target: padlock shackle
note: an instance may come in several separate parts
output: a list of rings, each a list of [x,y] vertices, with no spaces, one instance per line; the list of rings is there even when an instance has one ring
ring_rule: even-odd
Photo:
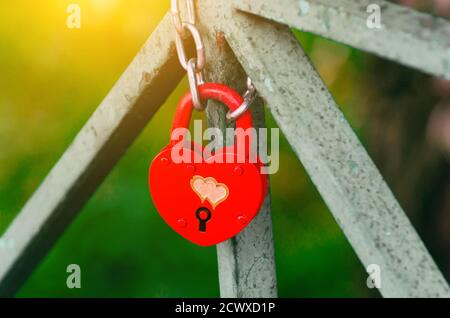
[[[226,85],[215,83],[204,83],[197,88],[201,99],[206,100],[211,99],[219,101],[228,107],[232,111],[236,110],[243,102],[242,96],[237,92]],[[184,128],[189,129],[190,120],[193,108],[192,97],[190,93],[186,93],[180,101],[177,107],[172,127],[172,132],[178,128]],[[252,116],[250,111],[246,111],[243,115],[236,120],[236,128],[241,128],[245,130],[252,127]]]

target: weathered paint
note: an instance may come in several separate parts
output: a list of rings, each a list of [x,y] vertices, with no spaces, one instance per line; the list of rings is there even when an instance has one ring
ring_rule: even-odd
[[[270,193],[268,193],[260,212],[248,227],[235,237],[217,246],[220,289],[221,297],[276,297],[277,293],[274,252],[271,215],[270,210]],[[226,84],[242,93],[245,91],[246,75],[242,68],[223,37],[222,33],[213,28],[203,27],[203,9],[199,7],[199,19],[202,36],[205,42],[207,61],[205,76],[207,80]],[[225,106],[215,101],[209,101],[207,111],[208,126],[219,127],[223,130],[228,126],[225,115],[227,110]],[[253,116],[253,123],[255,127],[265,127],[264,110],[264,104],[261,99],[257,99],[251,108]],[[229,145],[234,140],[226,140]],[[243,201],[246,193],[242,193]]]
[[[316,0],[312,1],[286,0],[230,0],[236,8],[279,22],[304,31],[314,33],[341,43],[346,44],[391,60],[443,78],[450,79],[450,21],[427,14],[418,12],[406,7],[379,0]],[[372,29],[367,27],[367,20],[371,14],[367,12],[368,5],[378,5],[381,10],[381,29]]]
[[[173,30],[170,17],[166,16],[162,22],[112,89],[37,190],[23,208],[5,233],[3,239],[14,243],[14,249],[0,249],[0,296],[12,296],[22,284],[70,223],[106,176],[172,91],[184,74],[178,62],[176,55]]]
[[[245,70],[253,80],[262,97],[266,100],[273,115],[294,150],[300,159],[333,215],[364,265],[376,264],[380,266],[382,278],[381,294],[386,297],[450,297],[449,287],[427,250],[377,169],[336,104],[332,96],[295,38],[287,27],[232,10],[230,3],[210,3],[208,20],[211,27],[222,30],[231,47]],[[264,84],[269,80],[272,84],[274,92]]]
[[[263,97],[269,102],[271,111],[363,263],[380,265],[383,279],[381,293],[389,297],[450,297],[449,287],[376,168],[336,105],[332,97],[299,45],[287,28],[233,12],[229,1],[198,0],[203,24],[209,33],[208,42],[216,35],[216,45],[208,44],[213,57],[225,44],[225,36],[244,68],[252,78]],[[2,242],[13,242],[10,249],[0,249],[0,296],[13,295],[81,208],[177,83],[183,74],[176,60],[172,26],[167,16],[53,169],[5,233]],[[239,237],[218,247],[222,297],[276,296],[276,283],[268,196],[259,216]],[[402,9],[404,14],[417,19],[424,18],[422,28],[426,35],[433,37],[434,50],[420,52],[421,62],[400,54],[395,60],[439,75],[435,68],[440,62],[447,66],[443,75],[448,78],[449,53],[448,36],[447,22]],[[220,79],[243,91],[244,73],[230,53],[226,53],[223,59],[217,59],[207,72],[211,79]],[[328,5],[320,17],[313,18],[323,29],[330,31],[331,16],[345,24],[345,20],[332,13],[331,5],[345,0],[317,0],[299,9],[307,16],[316,9],[315,3],[324,3]],[[208,109],[208,120],[225,128],[225,109],[216,105]],[[341,31],[341,37],[329,36],[346,44],[347,34]],[[260,101],[254,108],[255,117],[262,116]],[[446,47],[444,57],[440,56],[442,47],[435,43],[436,38]],[[413,43],[423,47],[425,40],[418,37]],[[361,38],[361,48],[372,51]],[[437,65],[430,62],[430,54],[437,58]],[[429,21],[437,23],[435,29],[430,29]],[[277,13],[272,2],[264,2]],[[384,48],[379,55],[390,57]],[[270,15],[261,7],[261,14]],[[399,9],[384,2],[389,8]],[[343,10],[344,17],[351,12]],[[346,5],[352,8],[351,2],[346,1]]]

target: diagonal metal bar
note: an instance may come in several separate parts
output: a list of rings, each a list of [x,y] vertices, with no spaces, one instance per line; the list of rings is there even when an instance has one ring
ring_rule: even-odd
[[[14,249],[0,249],[0,296],[12,296],[19,288],[70,223],[137,136],[169,95],[183,76],[183,72],[177,60],[174,39],[174,34],[170,17],[167,15],[83,128],[70,146],[4,234],[5,239],[14,243]]]
[[[273,236],[270,206],[270,193],[268,193],[260,212],[250,225],[234,238],[217,245],[220,291],[221,297],[229,298],[234,297],[244,298],[277,297]],[[246,86],[246,75],[236,58],[221,34],[213,29],[202,27],[201,31],[205,44],[206,53],[208,57],[205,74],[208,81],[223,83],[243,92]],[[215,101],[208,101],[207,116],[209,126],[221,128],[223,133],[227,125],[226,116],[226,107]],[[264,104],[262,99],[258,99],[252,104],[253,124],[255,128],[265,127]],[[200,23],[206,22],[203,14],[207,12],[207,7],[202,7],[200,2],[198,8]],[[225,142],[232,143],[232,139]]]
[[[223,30],[230,45],[245,70],[255,82],[259,92],[267,101],[272,114],[305,167],[314,183],[364,265],[376,264],[380,266],[382,281],[380,292],[386,297],[450,297],[449,287],[427,250],[377,169],[334,101],[332,96],[317,73],[302,49],[288,28],[270,22],[233,11],[230,5],[222,3],[211,3],[210,14],[211,27]]]
[[[307,32],[311,32],[322,36],[380,56],[417,69],[433,75],[439,76],[450,80],[450,21],[415,11],[406,7],[379,0],[266,0],[232,0],[234,6],[241,10],[267,18]],[[366,12],[369,5],[378,4],[381,10],[382,29],[370,28],[366,25],[371,13]]]

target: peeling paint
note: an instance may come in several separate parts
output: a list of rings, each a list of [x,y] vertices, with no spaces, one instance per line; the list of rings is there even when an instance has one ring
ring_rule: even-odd
[[[235,39],[230,44],[246,71],[259,83],[258,91],[268,104],[273,115],[295,153],[299,156],[314,183],[364,265],[379,264],[383,269],[383,282],[380,292],[384,297],[450,297],[450,288],[384,180],[312,65],[308,57],[299,45],[289,29],[267,23],[254,23],[251,17],[242,15],[232,19],[222,19],[226,36]],[[291,26],[298,26],[302,29],[320,24],[322,34],[331,35],[322,28],[325,22],[334,27],[338,18],[357,28],[360,20],[348,14],[356,2],[349,0],[323,0],[310,3],[309,17],[300,18],[297,0],[287,0],[281,6],[276,0],[233,0],[233,5],[242,7],[246,4],[251,12]],[[376,49],[386,53],[396,46],[396,60],[410,58],[415,56],[400,50],[402,43],[392,43],[391,37],[380,32],[381,36],[386,36],[388,43],[377,44]],[[357,39],[359,32],[333,29],[333,33],[343,37],[346,42],[369,45],[374,43]],[[389,32],[408,38],[397,20],[389,21]],[[442,36],[438,55],[447,59],[448,38]],[[248,67],[248,60],[259,66],[259,70]],[[425,62],[435,65],[443,61],[419,61],[423,67]],[[415,19],[415,13],[399,20]],[[324,11],[328,11],[328,21],[324,21]],[[214,21],[211,15],[207,21]],[[344,42],[340,37],[334,39]],[[310,14],[314,8],[314,17]]]
[[[27,202],[0,239],[0,297],[12,297],[22,285],[24,278],[29,276],[57,239],[78,213],[79,209],[92,194],[131,144],[144,128],[147,120],[150,120],[181,79],[183,74],[175,71],[176,56],[170,54],[170,48],[174,42],[174,35],[171,15],[167,14],[149,39],[122,75],[83,128],[38,189]],[[98,162],[108,162],[112,164],[103,165]],[[99,135],[95,139],[95,131]]]
[[[300,14],[303,15],[307,15],[309,13],[310,9],[310,5],[308,1],[304,0],[300,0],[299,2]]]
[[[273,93],[275,91],[272,85],[272,80],[270,78],[266,78],[264,81],[265,86],[269,89],[269,91]]]
[[[352,160],[348,160],[347,162],[349,167],[353,173],[357,173],[359,172],[359,168],[357,163],[356,162]]]
[[[247,298],[276,297],[277,293],[274,251],[270,204],[270,190],[259,213],[245,229],[235,237],[217,246],[220,290],[221,297],[243,297]],[[217,46],[217,37],[214,33],[203,37],[205,48],[211,58],[207,60],[207,65],[205,69],[205,77],[211,81],[229,83],[235,87],[244,86],[247,75],[244,71],[228,45]],[[210,8],[201,10],[203,1],[199,1],[200,8],[199,12],[201,20],[206,21],[230,20],[231,13],[223,8],[222,1],[212,2],[219,8]],[[218,112],[220,103],[211,100],[206,111],[209,126],[225,128],[228,124],[224,112]],[[258,99],[252,104],[253,123],[254,127],[264,127],[264,105],[262,99]],[[244,56],[246,67],[253,70],[252,78],[257,82],[267,77],[260,73],[257,61],[252,63],[253,55]],[[265,90],[273,89],[272,83],[268,77],[264,83],[268,86]],[[233,39],[236,37],[226,35],[224,39]],[[235,41],[229,41],[230,46]],[[220,13],[220,17],[215,16]],[[211,25],[209,29],[214,29]]]
[[[306,32],[310,32],[340,43],[380,56],[410,67],[450,80],[450,56],[448,52],[450,45],[450,21],[384,1],[378,1],[382,14],[381,29],[369,29],[363,21],[367,20],[366,6],[357,1],[351,0],[325,0],[317,1],[295,0],[284,0],[282,6],[277,0],[232,0],[232,5],[239,9],[300,30]],[[371,2],[367,0],[363,3],[369,4]]]

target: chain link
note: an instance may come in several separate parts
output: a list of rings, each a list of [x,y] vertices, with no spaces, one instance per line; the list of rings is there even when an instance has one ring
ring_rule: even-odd
[[[197,73],[196,70],[196,65],[197,63],[195,58],[192,58],[188,61],[187,65],[188,83],[189,81],[190,91],[191,93],[193,106],[198,110],[204,110],[204,108],[201,102],[201,98],[199,93],[198,90],[198,85],[199,85],[203,84],[203,80],[202,73]]]
[[[179,0],[171,0],[171,11],[173,22],[178,34],[180,34],[183,38],[185,35],[185,31],[182,25],[183,21],[181,16],[181,12],[179,8]],[[196,17],[195,13],[194,0],[187,0],[188,18],[189,19],[187,22],[194,25],[196,24]]]
[[[176,47],[179,60],[181,65],[187,72],[191,95],[194,108],[202,112],[206,107],[202,104],[200,95],[198,91],[198,86],[204,84],[202,72],[206,61],[203,43],[200,33],[196,25],[196,18],[194,0],[185,0],[186,2],[188,20],[184,21],[182,17],[179,4],[181,0],[171,0],[171,12],[174,26],[176,30]],[[227,112],[227,119],[231,120],[235,120],[247,111],[254,100],[256,96],[256,90],[249,77],[247,80],[247,90],[244,95],[244,103],[234,111]],[[196,57],[188,59],[186,53],[183,40],[189,32],[191,34],[195,44],[196,53]]]
[[[256,89],[252,82],[252,81],[248,76],[247,81],[247,89],[243,96],[244,100],[244,101],[236,110],[232,111],[234,112],[228,111],[226,117],[228,120],[235,120],[242,116],[250,107],[251,105],[254,101],[256,97]]]
[[[188,21],[183,21],[179,5],[179,0],[171,0],[171,12],[173,21],[176,31],[176,47],[179,60],[183,68],[187,71],[191,94],[194,108],[201,112],[206,108],[201,102],[200,95],[198,91],[198,85],[204,84],[202,72],[205,64],[205,59],[204,48],[201,36],[196,25],[196,17],[195,13],[194,0],[186,0],[186,3],[188,15]],[[195,44],[196,52],[197,57],[188,59],[186,56],[186,51],[184,46],[183,39],[187,34],[186,30],[191,34]]]
[[[196,61],[196,69],[197,73],[202,72],[205,62],[205,58],[203,44],[200,34],[196,26],[190,23],[183,22],[182,27],[183,31],[188,30],[191,34],[195,44],[197,54]],[[186,71],[188,67],[188,60],[186,56],[184,45],[181,37],[177,32],[176,39],[176,45],[178,56],[180,63]]]

